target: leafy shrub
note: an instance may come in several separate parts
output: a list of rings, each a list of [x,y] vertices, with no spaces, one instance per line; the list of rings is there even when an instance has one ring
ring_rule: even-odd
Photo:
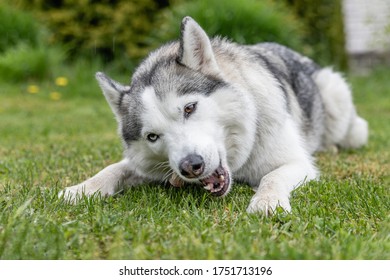
[[[52,38],[52,42],[65,44],[71,54],[80,54],[86,56],[95,56],[100,53],[108,61],[116,57],[123,59],[127,56],[134,58],[139,58],[144,56],[148,51],[146,47],[148,44],[146,35],[153,26],[153,20],[156,13],[157,7],[156,3],[152,0],[94,0],[96,1],[84,0],[51,1],[37,0],[16,0],[22,7],[33,10],[41,21],[45,23],[53,33]]]
[[[47,46],[47,38],[48,34],[34,19],[31,15],[1,3],[0,8],[0,80],[7,81],[20,81],[28,79],[42,79],[50,75],[53,67],[60,64],[64,58],[64,53],[59,47]]]
[[[38,40],[39,34],[39,29],[38,25],[35,21],[32,16],[27,13],[22,12],[15,9],[7,5],[0,4],[0,53],[4,52],[7,49],[16,45],[21,42],[31,45],[36,45]]]
[[[0,57],[0,79],[6,81],[21,81],[33,78],[34,79],[43,79],[50,76],[53,67],[60,64],[63,59],[63,53],[60,49],[51,47],[51,48],[40,46],[32,46],[22,43],[20,43],[12,48],[7,49]]]
[[[213,0],[194,0],[190,1],[178,1],[176,4],[162,12],[159,28],[153,35],[157,42],[166,41],[178,38],[180,22],[183,17],[188,15],[195,19],[205,30],[210,36],[219,35],[225,36],[239,43],[248,44],[266,41],[271,41],[281,43],[300,50],[304,49],[302,38],[304,34],[302,27],[294,17],[294,14],[282,3],[269,0],[258,1],[256,0],[231,0],[227,1]]]
[[[316,55],[316,60],[324,64],[334,64],[341,68],[346,68],[347,64],[347,58],[345,50],[345,35],[343,25],[342,1],[336,0],[284,0],[289,4],[296,14],[302,21],[305,25],[307,30],[307,35],[305,39],[306,43],[312,46],[313,56]]]

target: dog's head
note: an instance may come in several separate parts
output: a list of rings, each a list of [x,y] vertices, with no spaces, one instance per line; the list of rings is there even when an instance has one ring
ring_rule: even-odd
[[[138,68],[134,74],[130,86],[125,86],[111,79],[102,73],[97,73],[96,76],[105,96],[113,111],[119,124],[119,130],[126,148],[125,155],[133,162],[138,173],[155,180],[166,180],[173,174],[188,182],[199,182],[214,195],[223,196],[230,190],[232,179],[229,166],[243,164],[241,157],[243,152],[238,146],[237,141],[241,141],[240,135],[251,129],[238,123],[243,111],[248,110],[247,105],[236,101],[242,95],[234,86],[226,82],[216,60],[210,40],[202,28],[191,18],[187,17],[182,20],[180,41],[168,44],[153,52]],[[252,143],[242,143],[249,147]],[[227,151],[232,155],[228,158]]]

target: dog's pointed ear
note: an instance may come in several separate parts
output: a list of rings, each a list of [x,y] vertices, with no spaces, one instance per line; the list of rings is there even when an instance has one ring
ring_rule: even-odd
[[[214,53],[211,44],[210,40],[206,33],[192,18],[187,16],[182,21],[181,28],[180,47],[179,51],[178,62],[192,69],[203,72],[206,74],[219,74],[219,68],[215,59]]]
[[[101,72],[97,72],[95,76],[102,90],[104,95],[112,110],[115,115],[115,116],[118,121],[121,119],[120,105],[120,101],[122,97],[125,92],[129,91],[129,86],[125,86],[113,80],[103,73]]]

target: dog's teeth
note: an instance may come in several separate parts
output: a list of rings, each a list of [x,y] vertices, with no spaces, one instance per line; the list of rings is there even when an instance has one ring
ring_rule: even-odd
[[[211,191],[213,189],[213,185],[214,184],[210,183],[206,185],[205,184],[204,189],[205,189],[209,191]]]

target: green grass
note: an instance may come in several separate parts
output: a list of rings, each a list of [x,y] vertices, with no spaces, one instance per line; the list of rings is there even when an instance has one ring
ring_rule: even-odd
[[[292,194],[292,214],[278,212],[273,218],[247,214],[245,210],[253,193],[250,188],[238,184],[225,199],[214,199],[200,189],[192,188],[179,189],[154,185],[135,188],[115,197],[104,199],[97,196],[72,206],[57,198],[57,193],[65,187],[79,182],[94,174],[107,165],[121,159],[121,145],[116,133],[116,123],[93,78],[97,65],[84,65],[61,74],[68,77],[70,83],[65,87],[58,87],[51,81],[42,82],[38,94],[27,94],[28,84],[0,84],[0,259],[390,259],[390,191],[389,187],[390,91],[390,70],[380,70],[367,77],[351,77],[359,113],[370,122],[370,142],[367,147],[356,151],[341,151],[337,156],[327,153],[318,154],[318,164],[322,170],[323,178],[298,189]],[[61,100],[51,100],[50,91],[60,92]],[[129,77],[118,77],[124,83]]]

